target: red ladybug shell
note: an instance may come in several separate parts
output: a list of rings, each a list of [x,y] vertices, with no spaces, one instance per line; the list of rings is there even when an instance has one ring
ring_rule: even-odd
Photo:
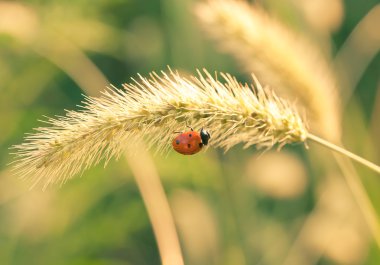
[[[181,154],[186,155],[192,155],[197,153],[202,149],[203,145],[202,141],[201,136],[198,132],[194,131],[188,131],[180,134],[176,137],[173,139],[172,144],[174,150]]]

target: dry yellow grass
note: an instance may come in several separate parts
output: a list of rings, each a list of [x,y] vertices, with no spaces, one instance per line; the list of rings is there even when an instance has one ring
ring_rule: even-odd
[[[253,72],[266,84],[279,91],[280,95],[297,100],[307,112],[311,128],[330,140],[337,141],[340,137],[340,106],[333,72],[325,57],[317,47],[311,42],[287,28],[275,19],[271,17],[260,8],[245,1],[231,0],[220,1],[216,0],[210,0],[197,4],[195,11],[201,25],[208,34],[217,41],[217,45],[224,51],[233,55],[247,72]]]
[[[148,142],[150,147],[155,146],[158,151],[166,151],[171,148],[171,142],[174,136],[173,132],[184,130],[187,124],[199,129],[204,126],[211,134],[210,146],[227,149],[239,143],[245,143],[245,147],[255,145],[260,148],[270,148],[277,144],[279,148],[289,143],[306,141],[307,133],[305,126],[297,112],[285,101],[279,98],[270,90],[264,90],[256,79],[254,86],[239,83],[235,78],[228,74],[221,74],[223,80],[219,81],[206,71],[198,76],[187,79],[170,70],[169,75],[163,72],[161,76],[155,73],[150,74],[150,78],[141,77],[133,83],[124,85],[125,90],[117,89],[107,89],[100,98],[86,97],[81,111],[67,111],[66,116],[47,119],[48,127],[37,128],[35,133],[27,135],[24,143],[14,146],[16,157],[14,168],[21,176],[31,180],[34,184],[43,183],[45,187],[52,183],[62,183],[79,173],[103,160],[107,163],[113,157],[117,158],[122,154],[126,143],[132,143],[142,138]]]

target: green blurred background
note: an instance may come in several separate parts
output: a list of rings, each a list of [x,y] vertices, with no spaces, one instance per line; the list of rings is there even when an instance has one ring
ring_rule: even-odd
[[[133,176],[125,160],[113,161],[104,169],[102,165],[94,167],[61,187],[53,187],[43,192],[37,189],[29,190],[29,184],[13,175],[7,165],[12,159],[8,149],[11,145],[21,143],[25,133],[43,124],[37,121],[45,116],[64,115],[64,109],[77,109],[85,92],[96,96],[110,83],[119,86],[137,75],[170,68],[193,73],[198,68],[228,72],[245,81],[249,80],[232,57],[220,52],[202,31],[193,13],[194,0],[134,0],[54,1],[31,0],[27,1],[0,1],[0,264],[39,264],[99,264],[161,264],[158,248],[147,212]],[[333,183],[326,181],[324,170],[308,156],[302,146],[289,146],[282,153],[268,152],[258,164],[256,157],[258,154],[254,148],[244,150],[238,145],[226,154],[221,150],[212,150],[190,157],[181,156],[172,152],[166,157],[157,156],[153,158],[172,209],[186,264],[380,264],[380,251],[374,243],[341,176]],[[358,79],[353,96],[349,97],[344,112],[344,136],[346,144],[350,149],[379,163],[380,105],[380,56],[378,51],[370,59]],[[312,36],[335,55],[355,27],[379,1],[373,0],[360,1],[350,0],[343,2],[336,0],[342,11],[337,10],[335,31]],[[263,1],[259,3],[301,33],[312,35],[304,23],[299,1]],[[358,167],[376,209],[380,213],[379,179],[370,172]],[[364,39],[362,44],[379,47],[379,20],[377,20],[377,35],[370,39]],[[350,72],[358,62],[354,59],[345,71]],[[329,10],[331,1],[313,0],[322,2]],[[282,174],[272,172],[273,163]]]

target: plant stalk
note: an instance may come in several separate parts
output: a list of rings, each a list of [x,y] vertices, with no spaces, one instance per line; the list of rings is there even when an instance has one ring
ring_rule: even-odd
[[[380,174],[380,167],[377,165],[343,148],[336,145],[317,136],[312,134],[308,133],[307,138],[328,148],[334,151],[352,159],[357,162],[367,167]]]
[[[334,154],[334,157],[338,164],[344,176],[349,187],[355,198],[357,203],[362,211],[364,219],[365,219],[375,241],[380,250],[380,225],[376,211],[370,199],[367,194],[365,189],[353,165],[347,157],[343,157],[338,155],[339,154]]]

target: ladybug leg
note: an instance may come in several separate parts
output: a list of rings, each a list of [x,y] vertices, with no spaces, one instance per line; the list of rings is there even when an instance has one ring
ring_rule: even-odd
[[[194,131],[192,127],[187,124],[187,120],[186,123],[186,127],[190,128],[192,132],[193,131]]]

